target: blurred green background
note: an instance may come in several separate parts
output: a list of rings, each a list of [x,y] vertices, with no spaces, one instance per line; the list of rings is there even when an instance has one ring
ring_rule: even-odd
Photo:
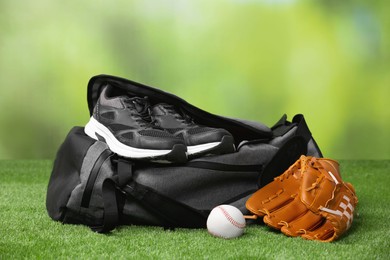
[[[53,159],[57,149],[72,126],[85,125],[89,118],[86,100],[87,81],[94,75],[104,73],[123,77],[162,89],[175,94],[211,113],[260,121],[271,127],[285,112],[291,120],[295,114],[302,113],[325,156],[337,159],[390,159],[390,1],[356,1],[253,0],[133,1],[102,1],[0,0],[0,159],[41,158]]]

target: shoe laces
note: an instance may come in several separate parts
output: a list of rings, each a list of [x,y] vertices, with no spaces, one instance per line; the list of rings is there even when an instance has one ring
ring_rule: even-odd
[[[134,97],[132,98],[128,98],[124,99],[125,104],[127,108],[132,109],[130,110],[135,111],[130,114],[133,118],[141,127],[154,128],[158,129],[159,128],[155,125],[155,121],[151,116],[151,112],[150,105],[149,101],[147,97],[142,98],[138,97]]]

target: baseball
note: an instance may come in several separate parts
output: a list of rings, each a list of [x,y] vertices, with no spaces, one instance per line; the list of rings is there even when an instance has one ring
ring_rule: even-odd
[[[233,206],[229,205],[220,205],[213,209],[208,217],[207,222],[207,228],[209,233],[214,236],[223,238],[228,239],[235,238],[240,236],[244,233],[244,229],[246,224],[245,219],[243,215],[239,209]]]

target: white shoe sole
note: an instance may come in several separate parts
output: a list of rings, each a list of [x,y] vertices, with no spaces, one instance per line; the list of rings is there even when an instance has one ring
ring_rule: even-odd
[[[97,121],[94,117],[91,117],[84,129],[84,131],[87,135],[96,140],[99,140],[98,135],[104,138],[105,142],[109,146],[110,150],[124,157],[131,158],[151,158],[160,157],[168,154],[172,152],[172,150],[163,150],[143,149],[131,147],[124,144],[118,141],[108,128],[103,125]]]
[[[203,144],[192,146],[187,146],[187,152],[189,157],[193,158],[198,156],[210,154],[211,155],[216,155],[230,153],[234,152],[236,149],[235,150],[234,140],[232,136],[225,136],[218,142],[214,142]]]
[[[205,151],[208,151],[221,144],[221,142],[211,142],[213,143],[209,143],[197,145],[191,146],[187,146],[187,151],[188,155],[192,155],[201,153]]]

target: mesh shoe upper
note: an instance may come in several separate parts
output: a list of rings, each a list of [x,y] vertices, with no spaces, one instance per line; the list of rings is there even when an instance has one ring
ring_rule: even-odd
[[[157,125],[169,132],[175,136],[182,138],[187,146],[199,145],[207,143],[220,142],[224,136],[232,136],[227,130],[219,128],[214,128],[196,124],[187,114],[182,111],[177,110],[174,106],[165,103],[161,103],[156,105],[152,109],[152,116]]]
[[[110,97],[110,88],[108,85],[102,92],[93,113],[94,118],[110,130],[118,141],[132,147],[146,149],[155,149],[159,150],[170,149],[176,144],[184,144],[183,140],[182,140],[154,125],[150,116],[150,104],[147,98],[134,97],[130,97],[123,95]]]

